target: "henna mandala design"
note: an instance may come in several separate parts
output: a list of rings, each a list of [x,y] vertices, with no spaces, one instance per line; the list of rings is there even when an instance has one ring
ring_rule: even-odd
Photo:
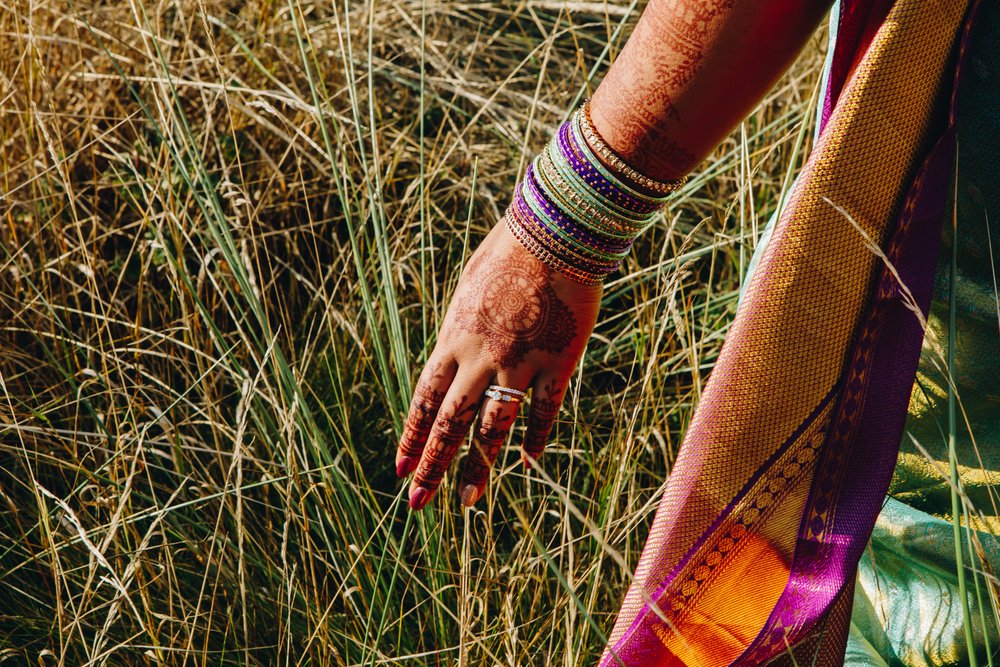
[[[472,290],[477,302],[471,304],[468,296],[457,306],[456,321],[464,327],[484,337],[491,355],[502,368],[512,368],[521,362],[527,353],[535,349],[553,353],[561,352],[571,343],[577,332],[576,318],[567,305],[559,298],[551,284],[553,277],[553,271],[525,254],[510,255],[499,261],[477,257],[468,268],[474,280]]]
[[[523,444],[524,451],[532,458],[537,458],[547,445],[550,433],[558,415],[562,401],[562,393],[553,381],[544,388],[544,397],[540,394],[532,396],[527,428]]]

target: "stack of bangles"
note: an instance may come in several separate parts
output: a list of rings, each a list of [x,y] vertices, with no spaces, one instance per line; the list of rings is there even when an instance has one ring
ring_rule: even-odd
[[[600,283],[621,264],[636,237],[651,224],[656,213],[664,206],[669,194],[679,188],[684,181],[656,181],[637,172],[612,151],[596,131],[590,118],[589,98],[559,130],[543,151],[530,164],[524,177],[514,190],[514,197],[505,215],[506,225],[523,246],[549,267],[579,283],[591,285]]]

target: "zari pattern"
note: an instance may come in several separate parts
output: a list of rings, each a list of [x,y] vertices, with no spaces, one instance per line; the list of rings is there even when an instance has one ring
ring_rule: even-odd
[[[792,655],[808,664],[833,665],[842,660],[856,565],[888,486],[919,350],[921,325],[915,311],[926,311],[943,205],[940,174],[947,171],[950,143],[942,138],[956,54],[969,4],[966,0],[870,2],[844,2],[844,15],[855,50],[837,64],[845,79],[827,87],[832,99],[825,125],[752,276],[722,352],[687,433],[601,664],[694,666],[757,665]],[[898,274],[887,268],[878,246],[901,266]]]

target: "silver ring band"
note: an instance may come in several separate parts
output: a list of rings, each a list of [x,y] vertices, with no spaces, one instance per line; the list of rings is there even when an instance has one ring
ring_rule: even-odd
[[[494,384],[489,386],[488,389],[495,390],[523,398],[527,396],[526,392],[519,390]]]
[[[519,402],[528,394],[519,390],[499,385],[490,385],[484,393],[484,395],[495,400],[506,402],[510,402],[515,401]]]

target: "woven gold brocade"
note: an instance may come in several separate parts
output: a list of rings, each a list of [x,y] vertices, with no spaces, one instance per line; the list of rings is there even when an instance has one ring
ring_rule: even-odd
[[[926,143],[929,126],[956,35],[968,3],[964,0],[898,0],[854,70],[794,189],[750,284],[676,461],[642,555],[609,642],[628,641],[628,631],[652,595],[770,457],[813,414],[836,385],[870,291],[878,260],[857,228],[879,245],[885,240]],[[784,587],[812,470],[778,495],[768,517],[753,524],[750,548],[729,550],[717,562],[710,580],[698,582],[697,568],[717,540],[702,540],[696,553],[659,599],[667,602],[692,585],[710,588],[682,609],[661,608],[671,622],[658,630],[672,663],[707,667],[730,664],[759,632]],[[745,501],[728,516],[728,526],[749,508]],[[777,465],[763,472],[764,480],[778,475]]]

